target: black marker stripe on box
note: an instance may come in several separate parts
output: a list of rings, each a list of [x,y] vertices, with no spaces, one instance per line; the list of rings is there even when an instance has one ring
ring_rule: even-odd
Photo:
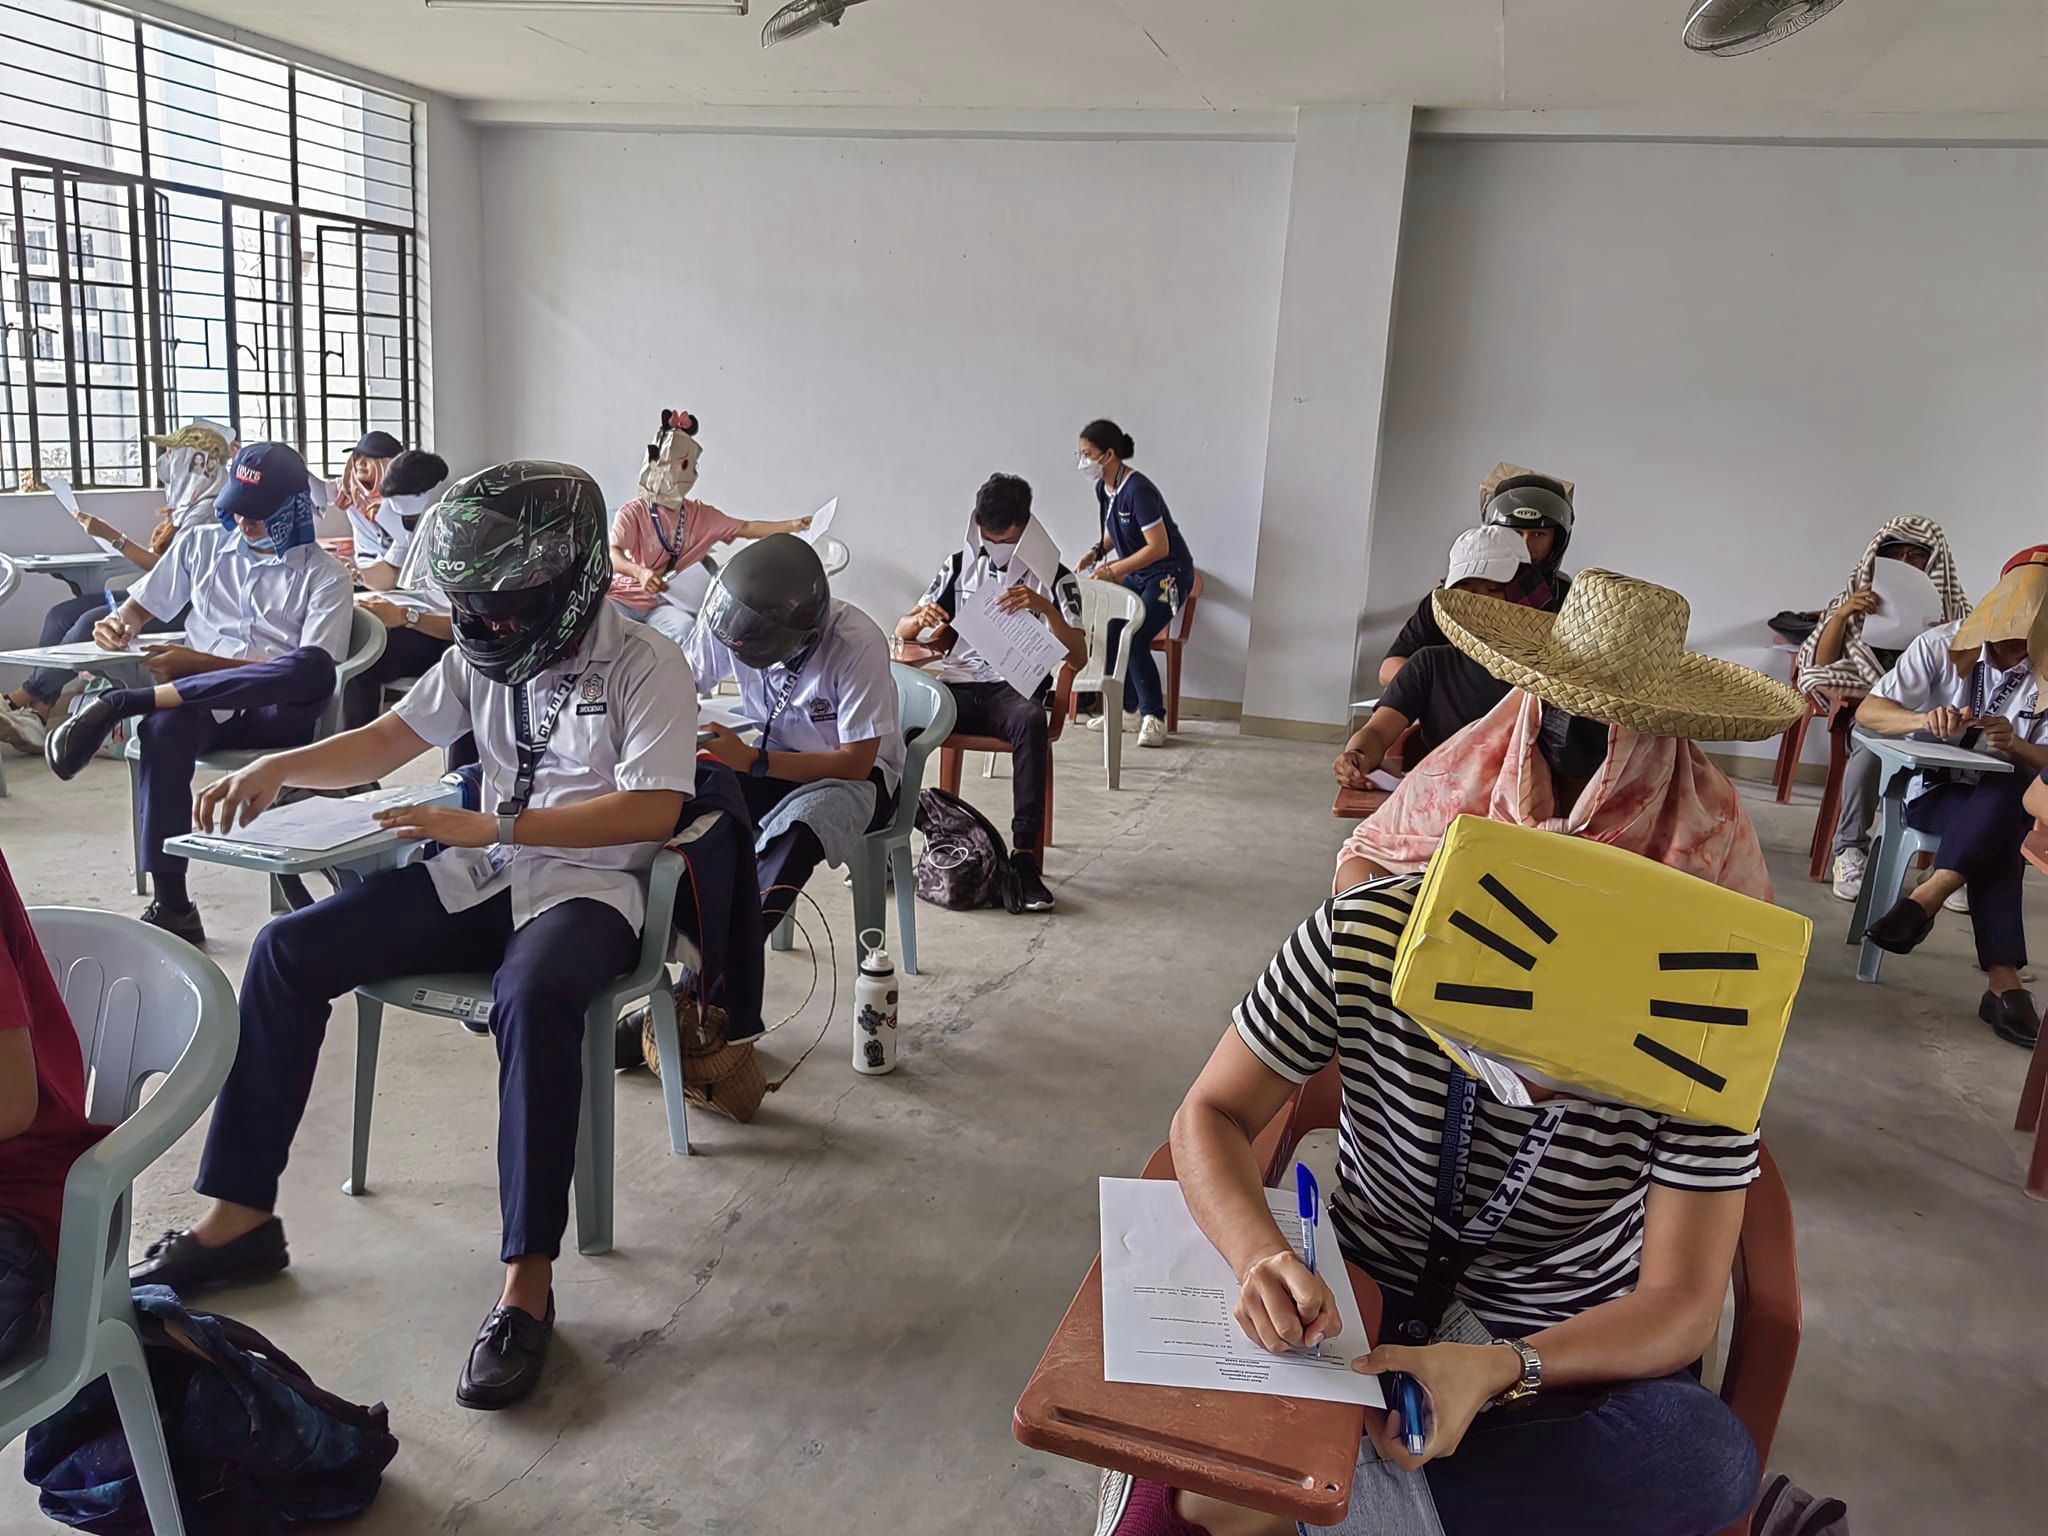
[[[1481,877],[1478,885],[1515,916],[1545,944],[1553,942],[1557,936],[1556,931],[1490,873]]]
[[[1659,999],[1651,999],[1649,1006],[1650,1013],[1654,1017],[1721,1026],[1746,1026],[1749,1022],[1748,1010],[1744,1009]]]
[[[1533,1007],[1533,994],[1527,990],[1468,985],[1440,982],[1435,989],[1435,1000],[1511,1009],[1527,1010]]]
[[[1760,967],[1756,952],[1666,952],[1659,955],[1659,969],[1666,971],[1716,971],[1720,970],[1755,971]]]
[[[1670,1068],[1696,1083],[1718,1093],[1726,1087],[1726,1078],[1700,1065],[1645,1034],[1638,1034],[1634,1042],[1635,1048],[1655,1061]]]
[[[1493,950],[1524,970],[1533,970],[1536,957],[1461,911],[1453,911],[1450,920],[1451,925]]]

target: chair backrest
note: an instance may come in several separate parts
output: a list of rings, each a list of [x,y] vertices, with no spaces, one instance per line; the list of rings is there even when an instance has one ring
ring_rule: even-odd
[[[891,672],[896,688],[901,726],[906,739],[905,760],[899,792],[899,804],[891,834],[907,834],[914,824],[917,800],[927,759],[952,733],[958,708],[948,687],[914,668],[892,661]]]
[[[4,603],[16,590],[20,581],[20,570],[11,557],[0,552],[0,603]]]
[[[1083,578],[1079,583],[1082,602],[1082,621],[1087,647],[1087,667],[1075,678],[1075,687],[1085,692],[1102,683],[1122,684],[1127,676],[1133,635],[1144,616],[1144,603],[1137,593],[1118,583]],[[1124,621],[1113,649],[1109,643],[1108,632],[1113,621]]]
[[[350,681],[365,671],[380,658],[387,644],[388,630],[381,620],[364,608],[358,607],[353,611],[348,654],[338,666],[334,695],[322,713],[318,737],[336,734],[340,729],[344,690]]]
[[[1154,643],[1154,648],[1161,648],[1168,639],[1177,642],[1185,641],[1191,632],[1198,600],[1204,589],[1204,579],[1201,573],[1196,571],[1178,612]]]
[[[816,549],[828,577],[842,573],[850,563],[850,550],[844,542],[828,534],[818,538]]]

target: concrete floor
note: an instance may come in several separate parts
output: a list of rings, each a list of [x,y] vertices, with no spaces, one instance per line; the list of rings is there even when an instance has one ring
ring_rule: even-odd
[[[926,974],[904,985],[902,1065],[887,1079],[852,1075],[844,994],[824,1046],[750,1127],[694,1116],[695,1158],[668,1156],[657,1087],[644,1073],[620,1079],[618,1251],[595,1261],[568,1255],[558,1273],[561,1322],[547,1385],[522,1409],[492,1417],[461,1411],[451,1394],[465,1349],[496,1287],[491,1051],[451,1023],[399,1017],[386,1031],[369,1199],[343,1197],[352,1031],[336,1030],[283,1193],[295,1264],[282,1278],[208,1302],[258,1325],[344,1396],[387,1402],[402,1449],[362,1533],[700,1531],[742,1536],[831,1525],[860,1533],[1076,1532],[1091,1528],[1094,1472],[1020,1449],[1009,1437],[1010,1406],[1095,1249],[1095,1177],[1139,1167],[1246,985],[1287,930],[1323,895],[1340,828],[1329,816],[1328,750],[1196,725],[1167,752],[1127,752],[1123,791],[1106,793],[1088,734],[1061,745],[1056,915],[919,913]],[[1855,984],[1843,908],[1803,874],[1812,793],[1783,810],[1750,793],[1783,899],[1819,920],[1813,959],[1765,1126],[1797,1209],[1807,1332],[1773,1464],[1810,1488],[1847,1499],[1858,1536],[1968,1530],[1986,1536],[2039,1532],[2048,1476],[2037,1438],[2048,1411],[2048,1334],[2039,1323],[2048,1213],[2019,1194],[2023,1141],[2008,1128],[2026,1057],[1975,1022],[1966,923],[1949,917],[1919,956],[1890,962],[1882,988]],[[30,901],[139,907],[126,890],[125,775],[108,762],[68,787],[15,759],[0,841]],[[238,976],[265,910],[254,878],[210,869],[193,876],[222,967]],[[196,1133],[138,1187],[136,1242],[190,1216]],[[14,1447],[0,1453],[0,1531],[40,1529]],[[771,986],[793,1006],[812,970],[802,951],[772,958]],[[818,1004],[766,1048],[791,1060],[818,1030]],[[969,794],[1006,824],[1007,784],[970,777]],[[848,902],[836,880],[818,886],[844,944]]]

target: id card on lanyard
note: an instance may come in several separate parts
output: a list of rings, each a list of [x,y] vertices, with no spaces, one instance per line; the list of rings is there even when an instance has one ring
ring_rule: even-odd
[[[1388,1330],[1406,1344],[1423,1345],[1431,1340],[1464,1274],[1492,1242],[1520,1202],[1561,1124],[1566,1106],[1551,1104],[1523,1135],[1499,1184],[1470,1218],[1464,1216],[1472,1126],[1480,1087],[1476,1080],[1454,1069],[1446,1090],[1444,1122],[1428,1250],[1409,1316]]]
[[[812,649],[785,662],[785,676],[780,693],[766,713],[758,743],[758,750],[764,753],[768,750],[770,737],[775,724],[788,707],[801,683],[803,669],[815,653],[815,644]]]
[[[532,796],[538,771],[567,700],[574,691],[581,673],[565,675],[553,689],[537,729],[533,724],[528,699],[529,684],[521,683],[513,689],[515,776],[509,795],[498,803],[496,815],[517,817],[527,808]],[[509,865],[515,850],[499,842],[486,850],[483,865],[474,872],[479,889]]]

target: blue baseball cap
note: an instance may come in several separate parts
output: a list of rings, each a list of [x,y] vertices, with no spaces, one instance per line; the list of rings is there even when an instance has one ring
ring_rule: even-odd
[[[306,464],[300,454],[287,443],[259,442],[244,446],[234,457],[226,484],[216,499],[216,510],[224,522],[237,518],[267,521],[295,498],[309,495],[310,485]]]

